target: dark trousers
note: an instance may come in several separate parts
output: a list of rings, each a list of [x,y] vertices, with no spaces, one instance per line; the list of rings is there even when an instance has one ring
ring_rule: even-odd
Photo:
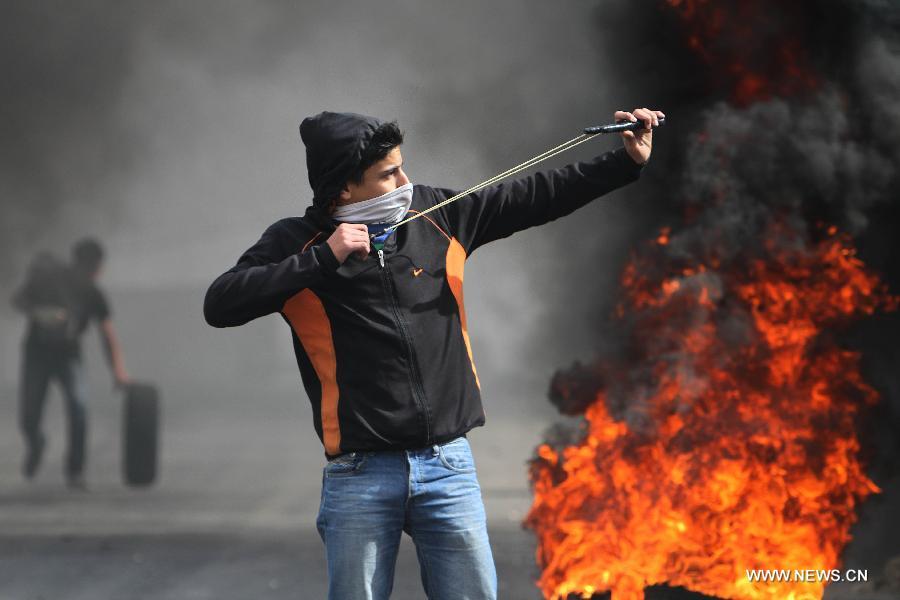
[[[80,358],[61,357],[25,348],[20,387],[20,427],[26,442],[31,449],[43,443],[44,438],[41,428],[42,419],[50,382],[55,379],[60,385],[64,398],[68,423],[68,451],[66,463],[66,473],[68,477],[80,476],[84,470],[86,438],[86,399],[83,368]]]

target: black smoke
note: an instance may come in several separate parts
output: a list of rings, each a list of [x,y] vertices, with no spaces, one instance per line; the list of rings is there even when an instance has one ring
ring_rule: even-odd
[[[667,113],[670,124],[658,132],[650,170],[640,184],[645,214],[643,239],[650,240],[661,225],[671,227],[667,246],[652,246],[653,258],[636,263],[656,273],[652,280],[679,274],[685,265],[713,265],[705,272],[680,278],[681,285],[706,287],[719,305],[717,329],[739,348],[754,335],[746,309],[715,293],[727,273],[742,272],[752,261],[788,251],[800,255],[811,253],[832,225],[851,235],[863,261],[880,275],[892,293],[900,291],[897,190],[900,186],[900,5],[889,2],[816,1],[695,3],[697,14],[689,19],[668,2],[631,3],[629,12],[616,17],[631,36],[608,39],[602,50],[630,56],[617,76],[629,77],[637,91]],[[643,399],[655,393],[654,363],[660,355],[651,332],[632,329],[642,320],[611,319],[610,305],[599,301],[600,309],[588,318],[597,339],[597,358],[558,371],[550,384],[549,399],[565,416],[578,415],[603,391],[611,414],[627,423],[635,433],[652,435],[652,422]],[[862,352],[864,377],[882,394],[881,402],[860,425],[872,478],[890,486],[897,476],[896,459],[900,454],[900,379],[896,374],[900,317],[886,313],[847,329],[826,332],[842,345]],[[875,521],[864,517],[855,534],[862,541],[847,549],[846,560],[881,564],[883,557],[900,552]],[[557,447],[585,433],[584,424],[571,418],[548,431],[547,442]],[[669,357],[683,380],[706,386],[703,375],[691,372],[691,356]],[[677,331],[693,324],[659,320],[656,327]],[[680,313],[685,320],[709,318],[699,311]],[[875,497],[867,505],[875,512],[886,499]],[[598,11],[597,21],[607,28],[609,13]],[[634,252],[639,258],[650,245],[639,241]],[[774,230],[791,231],[791,235],[771,237]]]
[[[900,111],[894,101],[900,91],[899,9],[887,3],[809,2],[784,7],[766,1],[750,12],[750,25],[737,19],[748,16],[741,3],[722,3],[724,26],[700,53],[687,49],[691,29],[667,2],[639,3],[630,18],[649,23],[647,34],[619,51],[636,53],[638,65],[654,62],[664,81],[653,85],[638,77],[635,86],[660,99],[674,127],[657,131],[663,157],[653,157],[649,177],[641,182],[641,193],[670,208],[645,221],[655,227],[664,224],[673,227],[658,266],[661,274],[688,265],[715,264],[722,273],[743,268],[753,259],[767,256],[773,249],[769,233],[776,224],[799,234],[774,240],[785,247],[813,247],[830,224],[854,236],[864,258],[896,288],[895,267],[890,259],[898,249],[888,220],[895,219],[896,191],[900,182]],[[607,313],[596,319],[604,324],[599,345],[603,359],[591,365],[577,364],[553,377],[549,397],[564,415],[576,414],[589,404],[591,396],[615,379],[605,377],[606,366],[628,356],[627,331],[610,329]],[[779,38],[799,38],[800,58],[814,84],[794,86],[769,55]],[[742,71],[755,71],[770,79],[769,92],[749,100],[734,97],[735,73],[709,55],[744,61]],[[714,269],[685,280],[717,290],[719,277]],[[761,35],[762,43],[747,48],[740,46],[741,36],[731,32],[748,29]],[[738,340],[746,338],[746,322],[724,323]],[[707,3],[697,10],[714,10],[717,3]],[[787,88],[791,95],[778,95]]]

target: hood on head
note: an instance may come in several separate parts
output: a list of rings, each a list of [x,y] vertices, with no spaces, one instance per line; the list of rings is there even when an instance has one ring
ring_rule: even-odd
[[[376,118],[353,113],[341,113],[325,111],[303,120],[299,127],[301,139],[306,147],[306,158],[309,181],[314,194],[313,203],[317,208],[321,208],[340,193],[352,173],[360,163],[363,152],[371,139],[374,132],[382,122]]]

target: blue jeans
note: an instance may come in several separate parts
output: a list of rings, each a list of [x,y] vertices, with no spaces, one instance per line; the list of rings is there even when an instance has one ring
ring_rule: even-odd
[[[424,589],[429,600],[494,600],[497,594],[497,579],[487,532],[485,513],[470,447],[464,436],[447,443],[418,450],[349,453],[330,460],[324,469],[322,495],[317,526],[326,547],[330,600],[383,600],[389,598],[393,585],[394,569],[402,532],[407,532],[415,544]]]
[[[60,384],[65,402],[68,425],[68,451],[66,461],[66,473],[68,477],[78,477],[84,471],[87,423],[86,414],[86,397],[83,366],[79,358],[60,357],[38,352],[26,347],[22,368],[22,377],[20,385],[20,406],[19,421],[21,430],[27,445],[33,452],[36,446],[43,446],[45,439],[41,429],[42,420],[50,382],[54,379]]]

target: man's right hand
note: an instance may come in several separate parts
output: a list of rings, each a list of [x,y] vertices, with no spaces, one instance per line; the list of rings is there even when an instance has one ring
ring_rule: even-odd
[[[362,259],[366,258],[370,251],[370,240],[367,227],[363,224],[356,224],[344,223],[339,225],[332,235],[327,239],[327,243],[330,247],[337,260],[342,264],[348,258],[350,254],[355,254]]]
[[[133,382],[130,377],[127,373],[121,372],[123,373],[114,373],[113,378],[113,390],[123,390]]]

